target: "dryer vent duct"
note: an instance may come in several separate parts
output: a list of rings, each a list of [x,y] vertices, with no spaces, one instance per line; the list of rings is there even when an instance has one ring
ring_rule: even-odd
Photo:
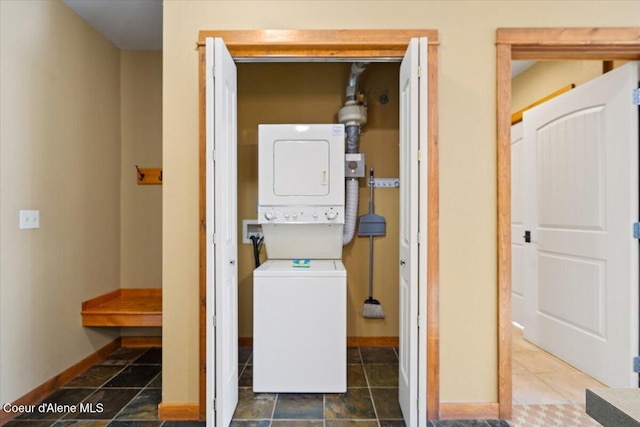
[[[359,62],[352,65],[348,83],[346,90],[346,100],[345,105],[338,111],[338,121],[345,125],[346,139],[345,149],[347,154],[354,154],[359,152],[359,143],[361,127],[365,125],[367,121],[367,110],[366,105],[358,104],[358,83],[359,77],[368,64]],[[359,189],[357,178],[347,178],[346,185],[345,216],[345,222],[343,236],[343,245],[349,244],[353,238],[355,232],[357,216]]]

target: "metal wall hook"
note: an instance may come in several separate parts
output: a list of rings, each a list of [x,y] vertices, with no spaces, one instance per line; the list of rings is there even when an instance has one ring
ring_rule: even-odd
[[[136,166],[135,164],[136,171],[137,169],[138,176],[138,180],[141,181],[144,179],[145,175],[140,169],[137,164]]]
[[[135,165],[137,172],[137,185],[161,185],[163,178],[163,173],[162,168],[141,168],[137,165]]]

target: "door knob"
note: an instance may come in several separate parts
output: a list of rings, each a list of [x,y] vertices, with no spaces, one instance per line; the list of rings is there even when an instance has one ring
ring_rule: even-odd
[[[230,264],[232,265],[236,265],[235,264],[236,261],[232,259],[231,261],[230,259]]]
[[[401,266],[403,266],[407,263],[403,260],[401,260],[400,263]]]

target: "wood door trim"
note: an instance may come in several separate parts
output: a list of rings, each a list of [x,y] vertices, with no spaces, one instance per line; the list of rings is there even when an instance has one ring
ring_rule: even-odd
[[[438,156],[438,94],[437,69],[438,30],[240,30],[236,31],[200,31],[198,45],[199,52],[199,217],[199,267],[200,329],[199,333],[200,353],[199,410],[201,420],[206,418],[206,226],[205,107],[205,55],[204,40],[208,37],[222,37],[233,57],[256,61],[268,61],[279,57],[307,59],[313,58],[360,59],[372,58],[385,59],[402,59],[411,37],[428,37],[428,87],[429,92],[428,125],[429,163],[427,196],[429,209],[426,227],[428,231],[427,278],[427,302],[428,312],[426,338],[428,344],[426,373],[428,371],[426,405],[429,418],[438,420],[440,409],[439,358],[439,270],[438,255],[439,251]]]
[[[193,421],[198,420],[200,412],[200,404],[187,403],[181,404],[165,403],[161,402],[158,406],[158,419],[164,421]]]
[[[511,155],[510,151],[511,103],[511,59],[557,59],[640,60],[640,27],[621,27],[619,28],[499,28],[496,33],[497,65],[497,195],[497,248],[498,326],[498,364],[499,368],[498,377],[499,418],[510,419],[512,412],[511,322]]]
[[[200,31],[197,46],[203,46],[207,37],[222,37],[235,60],[247,60],[285,58],[293,59],[298,58],[334,58],[338,59],[361,58],[392,58],[399,59],[403,57],[410,39],[416,37],[427,37],[430,45],[438,45],[438,34],[436,30],[408,30],[254,30]]]
[[[447,403],[441,405],[441,419],[445,420],[450,419],[493,419],[498,418],[499,406],[497,403]]]

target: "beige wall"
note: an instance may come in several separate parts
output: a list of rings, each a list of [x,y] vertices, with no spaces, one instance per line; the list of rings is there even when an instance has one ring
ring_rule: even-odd
[[[135,164],[142,168],[162,166],[162,52],[144,51],[122,51],[121,56],[121,114],[122,138],[120,187],[121,191],[121,287],[126,288],[162,287],[162,185],[138,185]]]
[[[441,396],[443,402],[495,402],[497,398],[496,182],[495,61],[495,31],[497,27],[598,26],[640,26],[640,3],[633,1],[560,1],[550,2],[528,1],[343,1],[339,3],[324,1],[185,1],[164,2],[163,101],[163,152],[166,180],[163,189],[163,279],[164,293],[163,401],[169,403],[198,402],[198,58],[194,45],[199,30],[224,29],[299,28],[324,29],[377,28],[383,29],[422,28],[438,29],[441,42],[439,55],[440,169],[440,220]]]
[[[119,331],[82,328],[80,314],[81,301],[120,287],[120,52],[59,1],[0,1],[0,235],[0,402],[10,402],[76,363],[117,337]],[[40,228],[35,230],[18,230],[18,213],[20,209],[40,209]]]
[[[344,95],[351,65],[347,63],[273,63],[269,64],[238,64],[238,71],[238,225],[245,219],[255,219],[258,188],[257,157],[258,152],[257,127],[259,123],[337,123],[337,110],[344,104]],[[368,292],[368,238],[356,238],[343,250],[343,258],[348,274],[347,336],[398,336],[398,189],[377,189],[375,196],[376,213],[385,216],[387,223],[387,236],[375,238],[374,248],[374,296],[380,301],[387,316],[384,320],[364,319],[359,315]],[[363,129],[360,148],[365,155],[367,167],[375,167],[376,177],[398,177],[398,63],[385,64],[373,63],[367,69],[359,82],[362,93],[370,94],[367,125]],[[252,272],[255,267],[251,245],[239,245],[239,337],[252,337]],[[360,199],[359,214],[367,213],[369,192],[364,180],[360,180]],[[386,90],[390,100],[386,106],[376,102],[381,90]],[[262,259],[267,259],[264,250]]]
[[[567,86],[571,84],[578,86],[587,82],[603,74],[603,61],[589,60],[591,61],[570,60],[572,61],[540,61],[533,65],[517,76],[512,81],[512,99],[511,111],[514,113]],[[613,61],[613,69],[623,65],[628,61]]]
[[[512,105],[511,111],[515,112],[530,105],[556,91],[570,84],[580,85],[602,74],[603,65],[602,61],[577,61],[542,61],[538,62],[513,79],[512,82]]]

